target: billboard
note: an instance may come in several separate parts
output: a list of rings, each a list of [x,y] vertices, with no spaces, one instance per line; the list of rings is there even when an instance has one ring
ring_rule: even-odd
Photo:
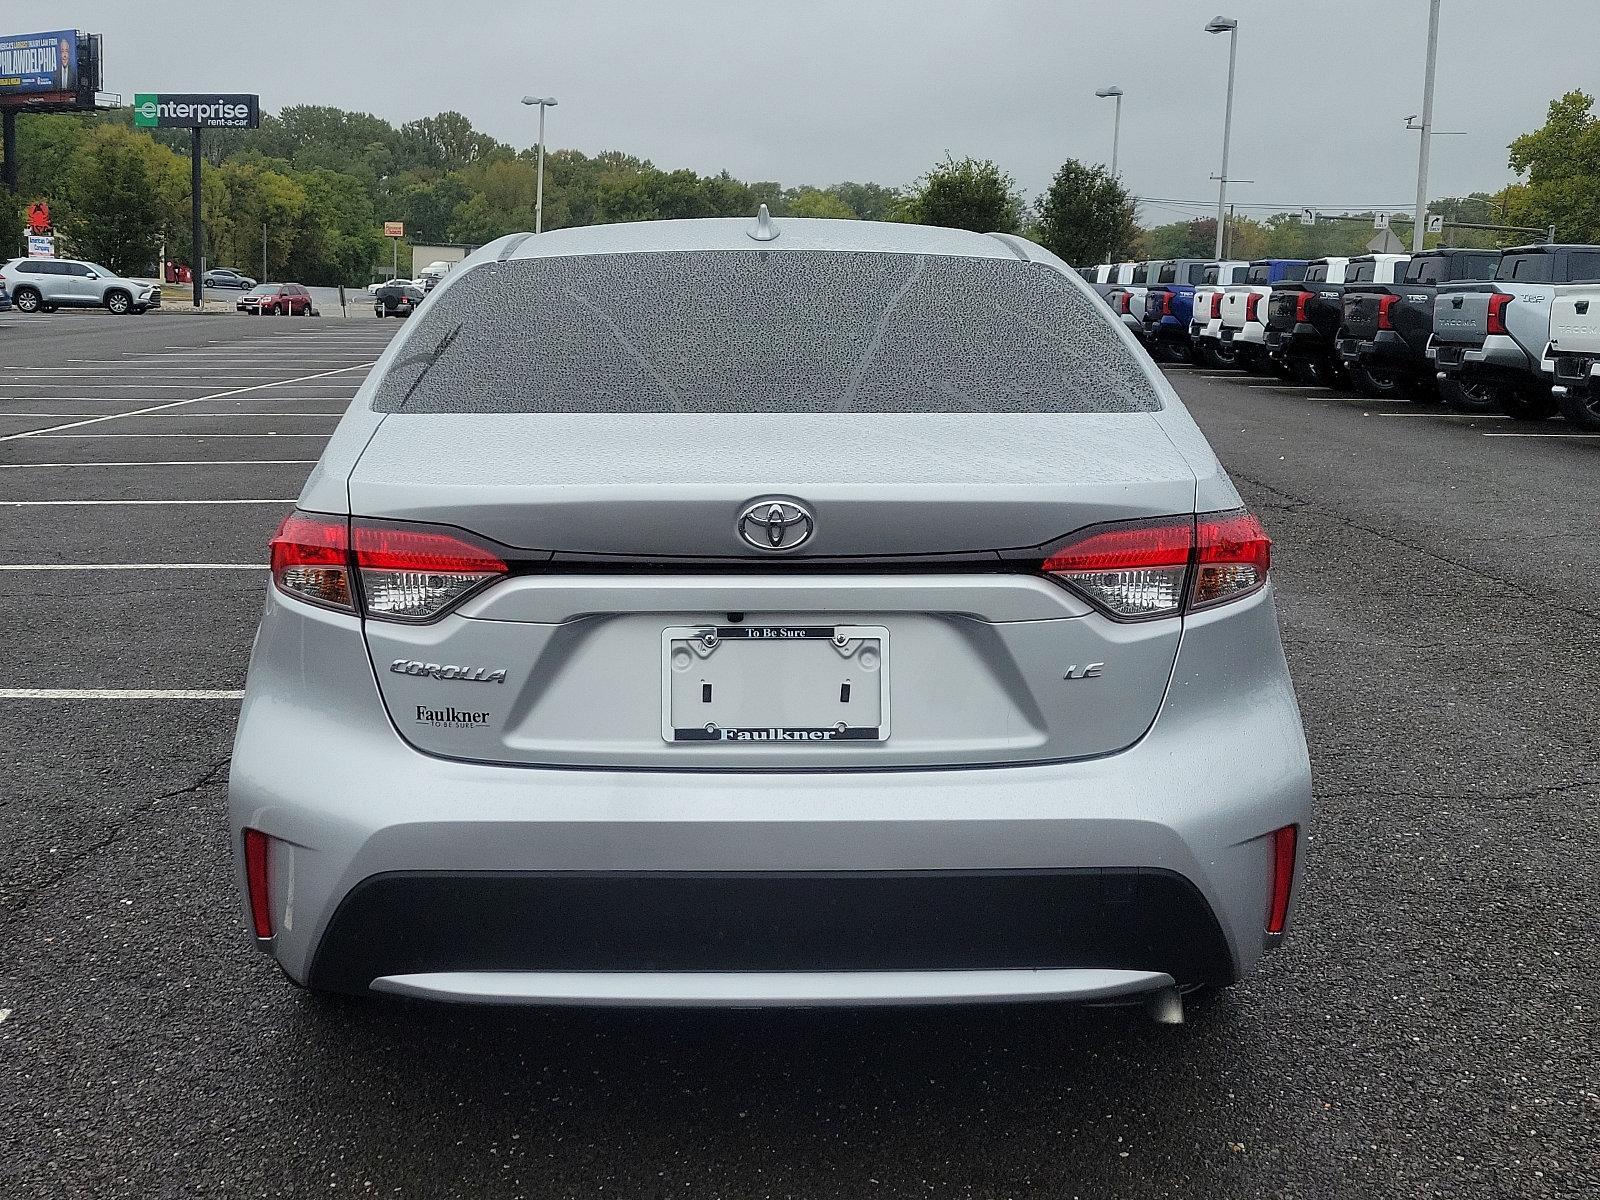
[[[29,235],[27,241],[29,257],[40,257],[51,258],[55,256],[55,239],[51,236]]]
[[[79,55],[80,35],[75,29],[31,34],[0,36],[0,96],[19,96],[74,93],[79,89]]]
[[[400,238],[404,236],[404,223],[400,221],[386,221],[384,224],[384,237]]]
[[[259,126],[259,96],[252,94],[141,94],[135,94],[133,110],[134,126],[141,128],[253,128]]]

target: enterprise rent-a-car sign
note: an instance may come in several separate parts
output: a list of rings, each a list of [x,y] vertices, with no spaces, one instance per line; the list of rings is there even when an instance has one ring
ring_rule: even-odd
[[[259,96],[252,94],[136,94],[133,109],[135,126],[146,128],[253,128],[259,126]]]

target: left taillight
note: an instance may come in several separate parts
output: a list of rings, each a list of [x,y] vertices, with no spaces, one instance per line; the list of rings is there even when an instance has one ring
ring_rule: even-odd
[[[1118,621],[1152,620],[1215,607],[1250,595],[1265,585],[1270,567],[1270,541],[1256,517],[1242,510],[1187,517],[1116,523],[1086,529],[1045,559],[1040,569]]]
[[[1309,319],[1309,307],[1312,297],[1310,292],[1303,291],[1296,294],[1295,307],[1295,314],[1294,318],[1297,323],[1306,323]]]
[[[1259,321],[1258,315],[1260,302],[1262,297],[1259,293],[1252,293],[1247,296],[1246,303],[1246,321],[1254,323]]]
[[[270,543],[271,574],[275,585],[286,594],[321,607],[350,612],[355,608],[349,561],[348,518],[296,511],[285,518]]]
[[[454,531],[435,526],[298,512],[287,517],[270,543],[274,585],[290,596],[337,611],[360,612],[368,618],[413,623],[433,621],[490,581],[508,574],[511,566],[496,552]]]
[[[1508,336],[1508,329],[1504,313],[1516,297],[1505,293],[1496,293],[1489,296],[1486,332],[1492,336]]]
[[[1285,932],[1298,846],[1298,826],[1288,825],[1275,830],[1272,835],[1272,857],[1269,904],[1265,927],[1267,934],[1279,935]]]
[[[1380,298],[1377,316],[1377,329],[1391,332],[1394,328],[1392,318],[1392,310],[1399,302],[1399,297],[1394,295],[1385,295]]]
[[[1223,295],[1220,291],[1212,295],[1211,301],[1210,316],[1212,320],[1220,319],[1222,313]]]

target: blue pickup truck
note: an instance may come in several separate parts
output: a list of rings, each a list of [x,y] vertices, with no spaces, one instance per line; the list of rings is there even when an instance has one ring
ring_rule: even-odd
[[[1190,361],[1193,352],[1190,331],[1195,290],[1202,282],[1208,263],[1204,260],[1170,260],[1161,264],[1145,295],[1143,318],[1143,337],[1152,357],[1167,361]]]

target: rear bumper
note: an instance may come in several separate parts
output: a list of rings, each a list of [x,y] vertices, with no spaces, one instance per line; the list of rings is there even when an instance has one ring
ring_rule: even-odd
[[[691,1002],[707,988],[690,975],[741,975],[734,991],[747,1001],[800,989],[820,1000],[865,994],[961,995],[973,982],[938,981],[941,972],[982,974],[987,990],[1028,992],[1038,983],[1023,977],[1038,970],[1166,977],[1185,985],[1226,984],[1235,978],[1232,955],[1210,908],[1192,883],[1169,871],[1080,869],[1064,871],[994,871],[394,873],[364,879],[340,904],[312,962],[310,983],[326,989],[360,993],[375,980],[398,976],[495,975],[488,984],[515,994],[560,996],[565,987],[620,998],[634,993],[633,974],[667,975],[686,991],[654,983],[649,994]],[[1075,985],[1071,979],[1058,979],[1052,991]]]
[[[1242,327],[1223,325],[1220,330],[1220,340],[1227,342],[1264,346],[1266,341],[1266,328],[1261,322],[1248,322]]]
[[[1398,332],[1391,330],[1379,330],[1372,339],[1350,338],[1340,338],[1337,344],[1338,355],[1348,364],[1363,361],[1398,367],[1403,366],[1421,367],[1426,365],[1424,359],[1418,355]]]
[[[1270,353],[1283,358],[1310,356],[1325,353],[1329,348],[1328,340],[1313,326],[1308,323],[1298,323],[1290,330],[1266,330],[1265,341]]]
[[[1128,750],[1090,760],[965,769],[820,771],[677,771],[504,767],[435,758],[408,747],[388,721],[355,620],[271,596],[256,644],[230,772],[230,826],[237,859],[246,826],[267,832],[273,937],[258,943],[297,981],[461,999],[636,1002],[744,1003],[797,988],[818,1003],[1097,996],[1105,985],[1138,990],[1243,977],[1277,938],[1263,931],[1270,892],[1272,830],[1309,820],[1310,767],[1268,591],[1186,622],[1168,696],[1152,729]],[[707,972],[728,973],[725,992],[707,991]],[[774,991],[760,976],[785,975]]]
[[[1446,373],[1537,373],[1537,368],[1518,342],[1508,335],[1490,335],[1480,344],[1432,340],[1428,354],[1436,363],[1439,370]]]

